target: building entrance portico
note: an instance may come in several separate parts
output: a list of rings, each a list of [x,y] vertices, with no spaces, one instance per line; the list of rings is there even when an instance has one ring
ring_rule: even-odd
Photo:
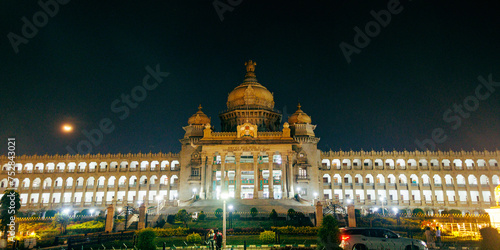
[[[205,187],[205,192],[199,197],[203,199],[220,199],[221,193],[227,192],[229,197],[239,199],[281,199],[285,198],[284,192],[287,181],[285,179],[286,175],[284,174],[290,164],[285,152],[291,151],[291,144],[287,145],[274,145],[273,149],[269,148],[264,148],[254,145],[250,146],[246,145],[230,146],[228,144],[227,149],[221,150],[221,145],[218,145],[212,149],[212,145],[204,145],[201,154],[206,155],[207,159],[214,159],[213,161],[205,160],[205,165],[201,167],[213,170],[207,172],[208,176],[200,184]],[[265,151],[244,151],[241,149],[265,149]],[[231,149],[239,149],[242,151],[228,151]],[[265,147],[271,147],[268,143]]]

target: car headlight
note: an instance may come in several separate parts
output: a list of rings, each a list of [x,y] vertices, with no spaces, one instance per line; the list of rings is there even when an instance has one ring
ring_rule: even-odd
[[[427,247],[427,246],[426,242],[422,241],[419,242],[425,247]]]

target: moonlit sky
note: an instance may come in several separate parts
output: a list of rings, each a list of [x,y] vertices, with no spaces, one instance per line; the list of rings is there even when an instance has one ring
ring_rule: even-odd
[[[389,24],[380,31],[359,54],[353,54],[351,64],[347,62],[339,47],[341,41],[354,45],[355,27],[363,29],[367,23],[374,20],[369,11],[386,10],[388,1],[243,1],[231,11],[225,12],[221,21],[211,1],[71,1],[59,9],[27,44],[20,44],[16,54],[7,37],[10,32],[20,35],[23,24],[22,17],[32,18],[41,8],[36,1],[0,1],[0,84],[0,154],[7,154],[7,137],[15,136],[17,144],[17,154],[67,154],[67,145],[74,149],[85,137],[82,131],[96,129],[102,119],[109,118],[116,129],[103,137],[102,142],[92,148],[92,153],[178,152],[187,121],[200,104],[215,126],[220,129],[219,113],[225,110],[228,93],[242,82],[245,72],[244,62],[251,59],[257,62],[256,71],[258,81],[274,93],[275,108],[284,114],[284,120],[295,111],[298,102],[316,125],[316,135],[321,138],[318,147],[323,150],[393,150],[416,149],[415,139],[430,139],[433,129],[442,128],[448,138],[436,146],[441,150],[495,150],[500,145],[500,85],[454,130],[452,124],[443,120],[443,114],[456,103],[461,104],[470,96],[474,96],[479,76],[487,77],[491,74],[494,81],[500,82],[500,17],[496,1],[401,1],[402,12],[391,16]],[[113,102],[143,82],[147,66],[171,73],[123,120],[110,108]],[[66,123],[74,124],[74,133],[61,133],[61,126]]]

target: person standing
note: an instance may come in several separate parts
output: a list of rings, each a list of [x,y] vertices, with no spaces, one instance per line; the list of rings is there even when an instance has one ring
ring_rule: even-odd
[[[436,227],[436,245],[439,246],[440,246],[441,242],[441,232],[439,227]]]
[[[433,233],[431,232],[430,227],[426,227],[425,231],[424,235],[425,234],[427,245],[429,249],[433,249],[435,248],[434,237]]]
[[[211,229],[208,234],[209,242],[209,248],[210,250],[214,250],[215,240],[214,241],[215,234],[213,229]]]
[[[220,250],[222,245],[222,235],[220,231],[217,231],[216,234],[216,242],[217,250]]]

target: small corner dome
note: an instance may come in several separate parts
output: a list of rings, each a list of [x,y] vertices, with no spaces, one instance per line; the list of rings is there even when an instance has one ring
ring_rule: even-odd
[[[300,102],[297,107],[298,107],[297,111],[288,118],[288,123],[291,124],[311,124],[312,121],[310,116],[309,116],[304,112],[301,109],[301,107]]]
[[[198,108],[198,111],[194,114],[188,119],[188,124],[191,125],[204,125],[211,122],[209,117],[205,114],[202,112],[202,108],[201,103]]]

